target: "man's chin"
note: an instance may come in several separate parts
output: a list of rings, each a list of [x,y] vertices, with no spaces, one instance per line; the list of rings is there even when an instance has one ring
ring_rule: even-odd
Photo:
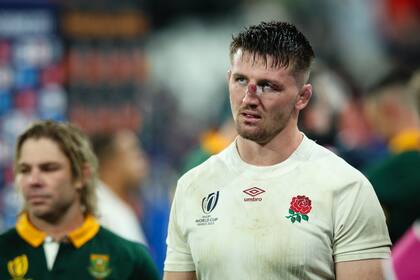
[[[260,129],[252,128],[240,128],[238,131],[238,133],[242,138],[253,141],[258,142],[262,139],[264,138],[264,136]]]
[[[264,145],[268,143],[274,137],[273,135],[269,135],[265,133],[258,132],[254,132],[240,131],[238,134],[243,138],[257,143],[261,145]]]
[[[54,220],[54,214],[44,205],[42,206],[33,206],[28,208],[28,211],[32,217],[42,220],[47,220],[45,221]]]

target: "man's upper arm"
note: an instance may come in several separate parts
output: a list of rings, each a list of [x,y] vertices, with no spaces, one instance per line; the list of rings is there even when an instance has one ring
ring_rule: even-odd
[[[352,280],[356,279],[361,280],[384,280],[382,264],[383,260],[379,259],[365,259],[367,260],[349,261],[339,262],[335,264],[336,274],[336,280]]]
[[[195,266],[193,261],[185,227],[186,227],[185,222],[188,218],[187,212],[184,208],[187,196],[183,191],[182,182],[182,178],[181,178],[176,189],[172,205],[169,219],[167,240],[167,251],[164,266],[164,271],[175,272],[187,272],[196,271]],[[178,279],[184,279],[183,277]]]
[[[334,216],[334,227],[333,254],[335,262],[348,262],[360,260],[377,259],[389,259],[391,242],[390,241],[383,211],[372,187],[365,177],[362,180],[354,184],[350,184],[338,194],[337,204]]]
[[[165,271],[164,275],[163,280],[196,280],[196,276],[194,271],[182,272],[171,272]]]

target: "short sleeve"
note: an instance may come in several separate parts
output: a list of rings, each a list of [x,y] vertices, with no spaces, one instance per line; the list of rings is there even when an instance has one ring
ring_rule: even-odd
[[[192,257],[185,230],[182,230],[182,223],[184,215],[182,215],[182,209],[180,209],[181,203],[182,198],[180,188],[180,183],[178,183],[171,209],[169,221],[167,240],[167,250],[164,268],[165,271],[196,271],[195,266]]]
[[[389,258],[391,244],[386,223],[384,214],[377,197],[370,182],[360,174],[361,178],[359,181],[348,184],[336,194],[335,206],[333,211],[334,221],[334,230],[333,253],[335,262],[360,260],[367,259],[384,259]]]

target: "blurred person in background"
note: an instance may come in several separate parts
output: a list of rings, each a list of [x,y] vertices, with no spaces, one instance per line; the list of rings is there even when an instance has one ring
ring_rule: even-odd
[[[338,115],[349,102],[350,97],[343,81],[336,72],[329,68],[318,60],[311,72],[310,82],[313,88],[313,94],[306,108],[300,113],[299,122],[299,126],[309,138],[316,139],[318,144],[328,148],[334,150],[337,144],[337,133],[338,129],[336,120]]]
[[[420,266],[418,265],[420,260],[420,218],[418,215],[415,221],[404,234],[395,244],[392,249],[392,257],[390,262],[386,262],[385,266],[384,266],[387,279],[391,280],[395,279],[402,280],[411,280],[420,279]],[[418,112],[420,113],[420,70],[417,70],[410,81],[409,88],[410,93],[413,94]]]
[[[419,264],[420,260],[420,219],[417,219],[415,223],[411,226],[409,228],[393,247],[392,252],[391,266],[388,266],[388,271],[386,271],[389,276],[387,279],[408,280],[415,280],[420,279],[420,268]]]
[[[379,6],[375,15],[378,17],[378,30],[380,31],[383,42],[388,54],[392,60],[393,64],[411,71],[415,71],[420,66],[420,34],[418,31],[420,27],[420,1],[416,0],[383,0],[378,2]]]
[[[420,115],[420,68],[414,72],[409,84],[409,89],[412,93],[414,95],[417,111]]]
[[[380,159],[387,155],[387,150],[383,142],[373,135],[363,112],[363,102],[350,82],[338,71],[321,61],[317,60],[311,73],[310,82],[313,88],[313,94],[308,105],[300,114],[298,125],[308,138],[315,140],[318,144],[331,150],[344,159],[355,168],[360,170],[367,164],[373,160]]]
[[[87,137],[78,129],[70,124],[50,121],[42,121],[35,123],[20,135],[17,141],[14,166],[15,170],[15,181],[24,198],[24,208],[17,222],[16,227],[0,235],[0,279],[104,279],[110,277],[114,279],[160,279],[146,248],[140,244],[126,240],[101,227],[95,217],[97,203],[95,189],[97,180],[96,175],[97,162]]]
[[[305,37],[294,25],[283,22],[264,22],[250,27],[233,37],[230,47],[231,66],[228,75],[229,93],[233,117],[239,135],[234,142],[221,152],[185,174],[179,180],[172,206],[168,232],[164,280],[199,279],[383,279],[380,259],[388,259],[390,242],[382,210],[371,185],[364,176],[330,151],[318,145],[300,132],[297,126],[299,112],[307,106],[312,94],[312,86],[308,82],[311,64],[314,58],[312,47]]]
[[[139,219],[139,189],[142,182],[148,174],[148,161],[141,147],[140,143],[136,134],[132,131],[123,129],[112,133],[97,134],[91,137],[93,148],[98,159],[99,164],[98,169],[98,176],[100,180],[97,191],[98,199],[98,209],[99,219],[102,225],[117,234],[127,239],[145,244],[147,244]]]
[[[182,171],[183,174],[203,162],[211,156],[220,152],[224,149],[233,141],[237,134],[236,132],[235,125],[231,117],[227,117],[220,126],[216,128],[211,128],[205,131],[200,137],[199,146],[197,147],[187,154]]]
[[[385,211],[390,235],[392,241],[396,242],[420,214],[420,187],[420,125],[420,120],[417,110],[414,95],[407,85],[412,73],[398,70],[390,73],[380,81],[370,90],[365,99],[366,114],[373,130],[386,141],[390,155],[378,162],[372,162],[366,169],[366,175],[371,182]]]

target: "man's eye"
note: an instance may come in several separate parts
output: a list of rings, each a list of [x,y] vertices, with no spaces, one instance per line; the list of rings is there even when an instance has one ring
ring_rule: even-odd
[[[242,85],[246,85],[247,82],[245,78],[243,77],[238,77],[234,80],[239,84]]]
[[[275,90],[273,88],[270,84],[266,84],[261,86],[263,92],[271,92]]]
[[[54,171],[59,169],[59,165],[55,164],[46,164],[41,166],[41,170],[44,171],[49,172]]]
[[[19,167],[18,169],[18,173],[25,174],[29,173],[30,171],[31,170],[27,167]]]

